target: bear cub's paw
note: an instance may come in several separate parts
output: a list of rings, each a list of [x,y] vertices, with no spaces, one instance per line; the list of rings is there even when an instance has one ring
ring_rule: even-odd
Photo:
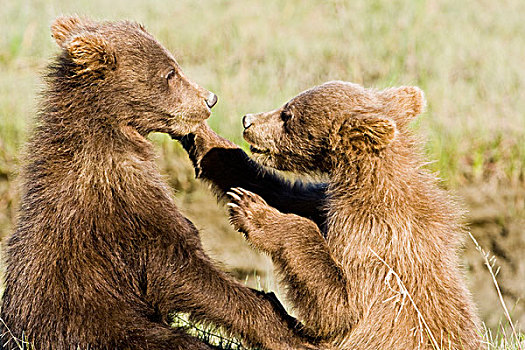
[[[270,254],[278,250],[281,245],[279,237],[272,234],[276,231],[271,227],[278,222],[283,214],[266,203],[263,198],[256,194],[241,188],[233,188],[227,193],[231,200],[227,205],[229,207],[230,223],[238,231],[243,233],[250,244],[262,251]]]

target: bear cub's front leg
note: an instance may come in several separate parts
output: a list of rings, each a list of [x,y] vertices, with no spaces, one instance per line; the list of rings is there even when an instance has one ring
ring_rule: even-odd
[[[256,248],[268,254],[272,255],[282,249],[287,235],[283,231],[283,227],[289,227],[294,225],[294,219],[295,215],[284,214],[280,212],[266,203],[263,198],[256,194],[241,188],[233,188],[227,193],[232,200],[226,205],[229,207],[230,218],[230,222],[235,229],[243,233],[248,241]]]

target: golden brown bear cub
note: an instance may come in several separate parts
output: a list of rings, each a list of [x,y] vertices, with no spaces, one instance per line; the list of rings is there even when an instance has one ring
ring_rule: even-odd
[[[345,82],[330,82],[305,91],[277,110],[243,117],[244,137],[250,143],[252,152],[264,164],[278,169],[299,172],[322,171],[330,177],[327,184],[290,183],[251,161],[231,144],[215,135],[204,125],[185,145],[195,163],[199,176],[212,182],[221,195],[231,187],[240,186],[229,193],[232,199],[229,204],[232,225],[244,233],[253,246],[271,255],[288,290],[288,297],[311,334],[322,342],[340,349],[476,349],[480,346],[479,323],[470,294],[466,289],[457,254],[464,232],[460,224],[460,212],[447,193],[439,188],[436,178],[425,168],[421,150],[407,126],[424,108],[426,102],[420,89],[413,87],[392,88],[380,91]],[[232,162],[238,162],[234,173],[228,172]]]
[[[210,115],[216,96],[188,79],[171,54],[138,24],[130,22],[96,22],[74,17],[57,19],[52,27],[53,35],[62,51],[49,67],[42,109],[29,145],[23,176],[23,193],[17,229],[7,242],[5,285],[1,314],[1,349],[211,349],[209,345],[169,325],[169,312],[184,312],[201,321],[214,323],[245,340],[247,344],[270,349],[288,349],[303,348],[302,341],[292,330],[293,321],[285,315],[272,298],[239,284],[215,266],[202,249],[197,229],[179,211],[173,202],[171,192],[155,166],[153,146],[146,136],[151,132],[165,132],[178,137],[192,131]]]

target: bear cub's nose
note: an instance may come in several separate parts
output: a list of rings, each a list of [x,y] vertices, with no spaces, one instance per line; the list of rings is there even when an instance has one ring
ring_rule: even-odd
[[[251,124],[252,126],[253,120],[253,115],[251,114],[246,114],[242,119],[243,126],[246,130]]]
[[[210,109],[217,103],[218,99],[218,98],[215,94],[210,92],[207,99],[206,98],[206,103],[207,105]]]

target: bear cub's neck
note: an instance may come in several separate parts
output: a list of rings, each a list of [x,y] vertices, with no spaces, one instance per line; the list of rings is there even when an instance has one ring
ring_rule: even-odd
[[[145,186],[137,186],[137,182],[153,184],[151,189],[158,188],[164,191],[154,160],[153,148],[150,142],[130,126],[118,125],[117,118],[96,87],[73,86],[65,78],[49,75],[48,80],[48,89],[44,93],[41,112],[38,117],[37,125],[27,149],[31,162],[26,166],[25,176],[30,187],[32,183],[42,182],[47,184],[44,191],[53,191],[54,184],[62,184],[62,190],[70,197],[84,198],[89,194],[99,196],[113,193],[115,187],[120,187],[118,193],[123,194],[137,192],[134,190]],[[125,192],[124,187],[131,190]]]
[[[447,195],[440,189],[434,176],[423,167],[419,153],[404,144],[398,144],[379,153],[364,153],[338,160],[330,177],[329,190],[329,219],[332,223],[331,236],[340,234],[337,232],[362,231],[371,237],[376,235],[376,242],[389,240],[388,233],[394,229],[416,234],[413,227],[433,225],[445,231],[455,230],[457,219],[454,208]]]
[[[423,185],[418,170],[418,162],[414,157],[398,147],[398,149],[388,149],[378,153],[365,152],[342,157],[335,160],[330,177],[330,191],[334,197],[343,200],[359,199],[370,204],[388,203],[397,202],[411,196],[413,191]],[[405,153],[401,156],[398,152]]]

